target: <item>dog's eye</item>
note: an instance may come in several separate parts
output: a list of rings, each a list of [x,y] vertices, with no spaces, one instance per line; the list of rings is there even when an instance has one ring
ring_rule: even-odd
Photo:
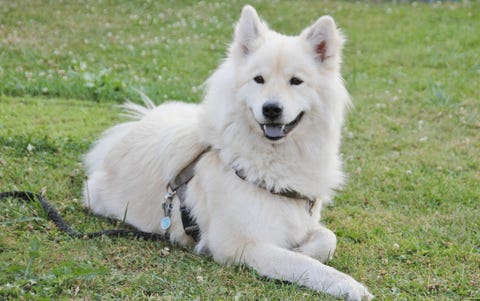
[[[291,85],[299,85],[303,83],[303,80],[300,79],[296,77],[292,77],[289,82],[290,82]]]
[[[259,84],[264,84],[265,82],[264,78],[262,77],[264,76],[259,75],[254,77],[254,81]]]

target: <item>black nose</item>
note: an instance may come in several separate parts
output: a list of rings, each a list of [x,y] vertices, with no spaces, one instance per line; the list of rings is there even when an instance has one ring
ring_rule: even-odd
[[[267,102],[263,105],[262,109],[263,115],[267,118],[273,121],[282,115],[283,109],[277,102]]]

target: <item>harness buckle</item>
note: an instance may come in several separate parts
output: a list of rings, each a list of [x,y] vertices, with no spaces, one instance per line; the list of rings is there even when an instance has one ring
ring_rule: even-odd
[[[173,206],[173,202],[172,201],[174,197],[176,194],[176,190],[171,189],[169,184],[166,189],[172,191],[169,191],[165,194],[164,199],[162,203],[162,207],[164,211],[164,216],[161,221],[160,225],[162,229],[166,231],[170,228],[171,224],[171,215]]]
[[[171,202],[173,198],[176,194],[176,190],[172,190],[172,191],[166,193],[164,197],[164,201],[163,203]]]

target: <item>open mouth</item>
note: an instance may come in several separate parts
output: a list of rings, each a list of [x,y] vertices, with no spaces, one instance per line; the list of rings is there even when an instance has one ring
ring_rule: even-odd
[[[287,124],[269,123],[264,124],[260,124],[260,126],[263,132],[264,136],[270,140],[274,141],[283,138],[298,125],[302,117],[304,112],[300,112],[297,116],[293,121]]]

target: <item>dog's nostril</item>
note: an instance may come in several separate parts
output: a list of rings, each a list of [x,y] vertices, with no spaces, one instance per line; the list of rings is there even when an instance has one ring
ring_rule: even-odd
[[[273,120],[281,116],[283,109],[278,103],[276,103],[268,102],[264,104],[262,108],[263,115],[267,118],[271,120]]]

